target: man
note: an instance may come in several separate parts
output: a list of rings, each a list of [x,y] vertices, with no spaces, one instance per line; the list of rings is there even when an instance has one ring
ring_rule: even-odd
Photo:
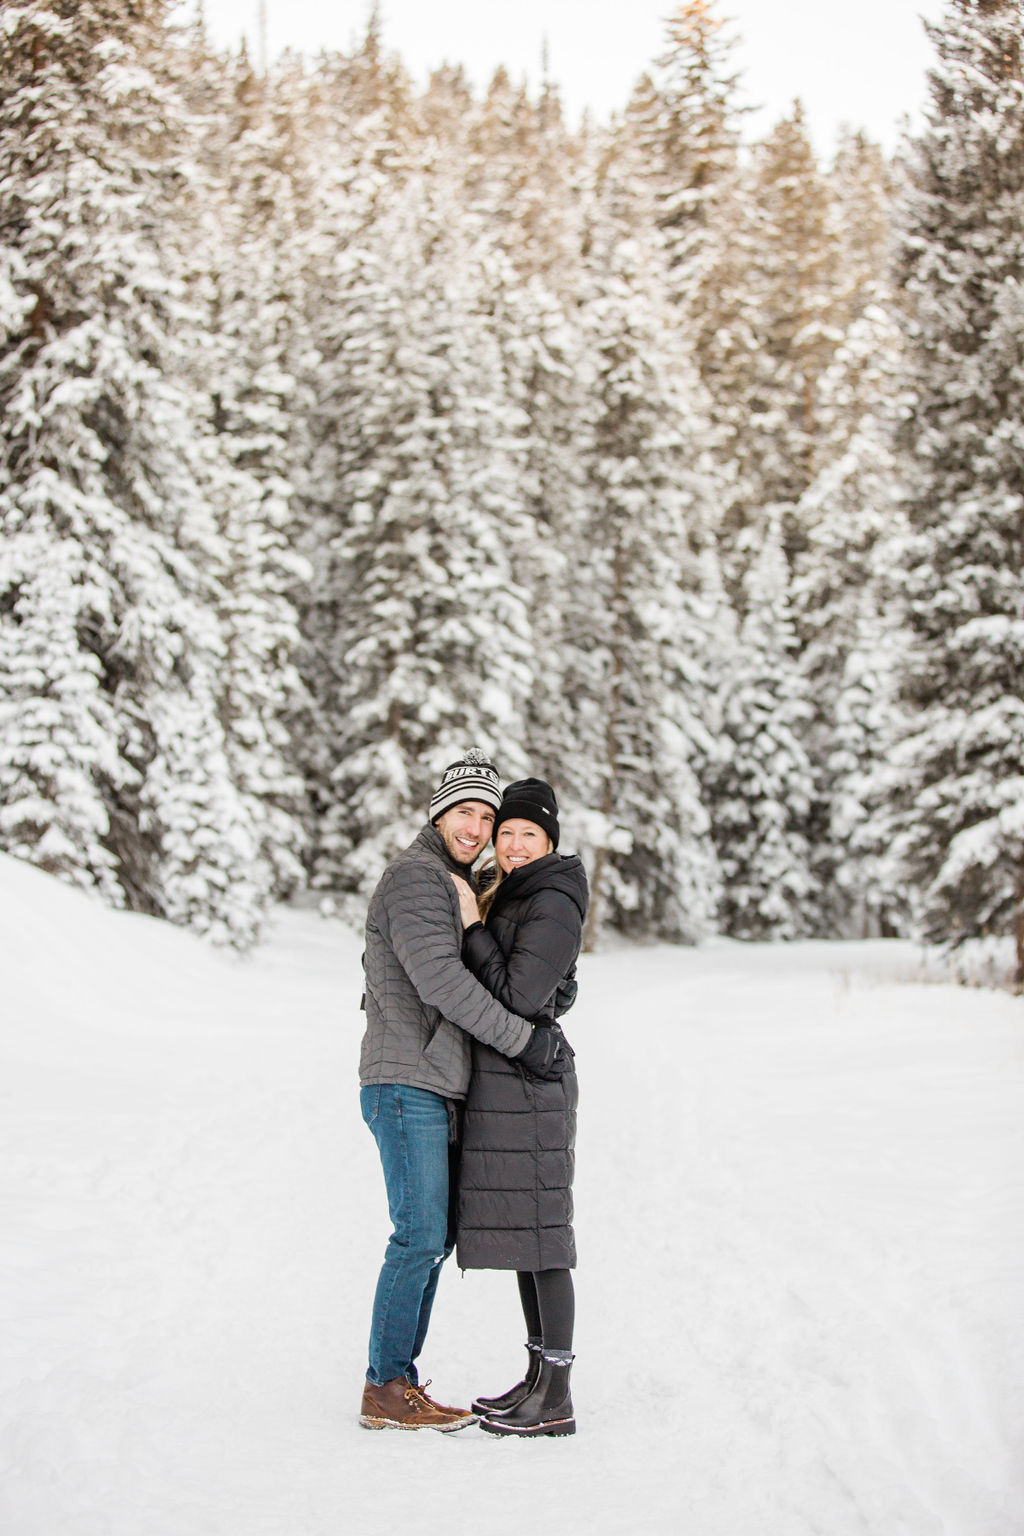
[[[499,1005],[461,963],[462,925],[453,873],[472,881],[471,867],[489,841],[501,795],[497,771],[477,748],[447,768],[429,806],[429,823],[386,870],[369,903],[364,954],[366,1026],[360,1057],[361,1109],[380,1151],[393,1226],[374,1298],[368,1368],[359,1422],[370,1428],[457,1430],[475,1421],[471,1412],[434,1403],[419,1385],[416,1362],[424,1342],[441,1266],[453,1247],[450,1201],[456,1103],[465,1098],[470,1076],[472,1035],[536,1072],[559,1070],[557,1032],[537,1029]]]

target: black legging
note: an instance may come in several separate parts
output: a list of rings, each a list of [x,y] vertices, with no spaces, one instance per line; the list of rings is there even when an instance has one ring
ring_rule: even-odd
[[[519,1290],[528,1336],[542,1341],[545,1348],[571,1351],[574,1326],[574,1290],[571,1271],[564,1269],[550,1269],[537,1272],[516,1272]]]

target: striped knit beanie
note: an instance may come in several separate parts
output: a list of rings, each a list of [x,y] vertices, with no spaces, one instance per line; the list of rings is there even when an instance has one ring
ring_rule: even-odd
[[[463,757],[445,769],[440,785],[430,800],[429,817],[432,823],[448,809],[463,801],[480,801],[497,810],[502,803],[497,770],[487,759],[486,754],[479,749],[473,748],[466,752]]]

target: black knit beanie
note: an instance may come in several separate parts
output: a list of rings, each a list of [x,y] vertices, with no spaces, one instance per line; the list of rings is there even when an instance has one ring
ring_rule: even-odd
[[[479,801],[492,807],[497,811],[501,803],[498,772],[480,749],[471,748],[462,758],[445,769],[440,785],[432,797],[429,806],[429,817],[432,822],[452,806],[465,801]]]
[[[536,778],[529,778],[509,784],[506,788],[495,818],[493,833],[495,837],[502,822],[511,819],[525,819],[545,830],[550,838],[553,849],[557,849],[560,833],[557,801],[552,787],[544,781]]]

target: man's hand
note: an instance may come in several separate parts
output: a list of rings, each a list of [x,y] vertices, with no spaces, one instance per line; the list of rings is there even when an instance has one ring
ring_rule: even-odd
[[[533,1026],[530,1039],[524,1049],[512,1059],[517,1061],[532,1075],[544,1081],[557,1081],[569,1067],[570,1059],[560,1027],[554,1026]]]

